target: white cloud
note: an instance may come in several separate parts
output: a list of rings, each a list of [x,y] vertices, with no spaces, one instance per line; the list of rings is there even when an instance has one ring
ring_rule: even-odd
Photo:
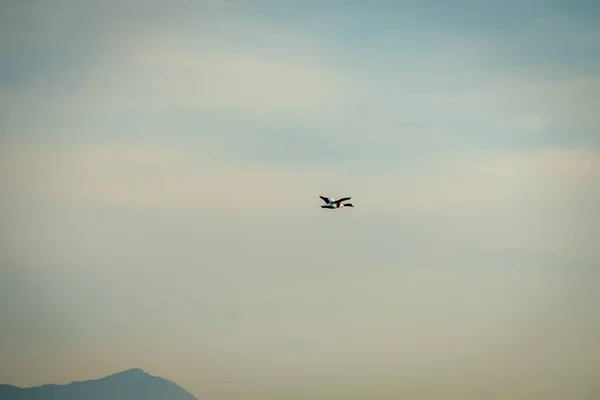
[[[242,209],[254,211],[263,210],[280,204],[281,195],[297,194],[305,187],[297,173],[262,167],[228,166],[218,161],[207,152],[190,151],[169,147],[110,145],[66,146],[43,146],[13,145],[2,148],[1,180],[3,187],[9,188],[14,196],[71,204],[101,204],[132,205],[165,208],[182,207],[189,209]]]
[[[319,170],[223,164],[207,154],[173,148],[108,146],[33,148],[3,148],[1,184],[17,202],[36,200],[83,206],[106,205],[131,206],[148,210],[177,210],[181,212],[233,212],[248,215],[273,215],[291,208],[296,210],[317,208],[319,194],[334,195],[341,193],[351,195],[357,205],[356,212],[364,218],[409,217],[418,222],[414,229],[426,229],[429,236],[439,242],[482,246],[488,248],[506,248],[564,253],[586,257],[596,257],[597,251],[594,238],[598,235],[597,203],[600,198],[600,153],[592,150],[545,149],[520,153],[496,152],[461,154],[446,158],[435,164],[414,165],[414,169],[381,175],[346,173],[332,169]]]
[[[378,175],[353,171],[345,173],[334,168],[297,170],[293,167],[232,164],[224,163],[208,151],[186,150],[176,147],[128,145],[114,143],[102,145],[7,145],[2,148],[2,174],[3,182],[43,196],[82,196],[90,201],[169,203],[168,199],[197,202],[206,196],[204,205],[213,204],[216,192],[223,200],[236,193],[285,193],[291,190],[295,193],[311,185],[310,178],[317,182],[340,179],[339,187],[350,186],[356,191],[368,188],[382,194],[368,198],[379,207],[391,200],[407,211],[440,214],[467,213],[474,210],[497,210],[499,206],[555,204],[592,195],[600,191],[600,153],[594,150],[545,148],[540,150],[517,152],[485,151],[450,153],[435,161],[416,162],[411,170],[398,170]],[[275,204],[265,195],[258,204]]]
[[[493,94],[496,101],[487,104],[491,106],[497,106],[499,110],[507,112],[514,117],[515,125],[508,125],[509,128],[521,129],[526,132],[544,133],[553,128],[566,135],[564,131],[589,134],[600,124],[600,118],[596,111],[600,105],[600,78],[592,77],[565,75],[564,71],[557,71],[550,68],[546,71],[536,69],[525,72],[520,76],[508,78],[504,77],[496,80],[492,83],[487,91],[489,100]]]
[[[220,108],[253,113],[296,112],[312,112],[321,110],[335,102],[340,89],[333,74],[316,66],[277,60],[267,60],[211,53],[176,52],[165,49],[148,48],[135,53],[117,69],[117,73],[122,75],[123,81],[111,84],[109,75],[101,71],[93,71],[89,80],[98,86],[88,89],[88,100],[94,107],[96,95],[107,100],[107,104],[118,100],[118,94],[122,92],[123,88],[134,96],[139,105],[149,105],[156,107],[168,107]],[[128,105],[126,101],[120,104]]]
[[[493,248],[568,254],[578,257],[596,259],[600,257],[594,240],[599,234],[598,206],[600,197],[600,152],[592,150],[574,149],[548,149],[519,153],[485,152],[477,154],[464,154],[437,164],[437,170],[421,175],[413,174],[403,180],[402,189],[383,196],[409,215],[420,215],[431,221],[437,221],[436,236],[445,237],[451,241]]]
[[[423,49],[380,55],[386,61],[385,68],[374,64],[364,73],[353,69],[352,89],[360,93],[361,104],[350,128],[361,127],[349,137],[364,138],[366,133],[387,141],[391,138],[421,137],[422,141],[441,142],[448,146],[459,147],[474,143],[488,147],[521,147],[573,143],[578,147],[598,142],[597,128],[600,124],[600,117],[596,110],[600,108],[600,79],[592,74],[580,74],[566,65],[519,60],[507,55],[507,62],[496,67],[488,58],[489,53],[505,54],[505,50],[496,43],[474,37],[457,38],[450,35],[443,43],[441,50],[431,51]]]
[[[0,102],[19,114],[33,106],[39,114],[51,112],[78,118],[82,113],[102,114],[107,112],[175,110],[183,108],[202,109],[219,109],[254,115],[296,115],[309,116],[323,111],[344,101],[344,87],[339,77],[313,59],[292,60],[277,56],[276,52],[271,51],[264,54],[250,54],[238,51],[227,51],[201,37],[196,44],[168,34],[147,35],[142,41],[133,33],[105,49],[90,55],[82,62],[67,66],[49,76],[39,75],[31,76],[25,84],[12,88],[0,98]]]
[[[419,179],[419,174],[413,174],[413,179],[409,184],[415,194],[414,203],[415,207],[444,212],[454,212],[475,207],[479,209],[497,205],[532,205],[537,202],[548,203],[568,199],[576,199],[581,195],[590,194],[600,190],[600,152],[588,149],[568,149],[543,148],[535,150],[518,152],[498,151],[462,152],[440,161]]]

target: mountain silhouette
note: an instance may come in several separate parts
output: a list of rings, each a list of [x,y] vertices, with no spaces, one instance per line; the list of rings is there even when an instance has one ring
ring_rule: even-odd
[[[0,384],[0,400],[197,400],[194,396],[176,384],[163,378],[152,376],[140,369],[134,368],[111,375],[100,379],[74,382],[64,385],[57,385],[49,384],[36,387],[26,388]]]

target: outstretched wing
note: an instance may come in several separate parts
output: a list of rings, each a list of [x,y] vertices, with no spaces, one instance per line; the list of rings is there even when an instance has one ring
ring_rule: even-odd
[[[333,202],[333,199],[329,198],[330,197],[319,196],[325,203],[329,204]]]
[[[344,201],[351,199],[351,197],[345,197],[334,201],[333,203],[338,203],[338,204]]]

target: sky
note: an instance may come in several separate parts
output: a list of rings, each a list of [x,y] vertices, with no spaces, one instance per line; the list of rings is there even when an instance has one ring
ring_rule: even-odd
[[[600,128],[600,8],[596,1],[342,1],[33,0],[0,2],[0,383],[28,386],[93,379],[135,367],[176,382],[198,397],[217,400],[259,398],[329,399],[333,398],[496,399],[591,399],[600,394],[597,378],[600,368]],[[319,196],[352,196],[353,209],[321,210]]]

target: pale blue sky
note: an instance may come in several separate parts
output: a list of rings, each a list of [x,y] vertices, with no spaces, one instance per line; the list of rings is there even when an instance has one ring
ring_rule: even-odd
[[[0,207],[0,382],[27,385],[88,379],[135,366],[176,381],[200,398],[232,399],[261,394],[305,393],[311,399],[351,392],[359,398],[414,396],[465,399],[464,390],[483,389],[490,398],[576,398],[591,389],[600,366],[599,272],[600,198],[600,9],[595,1],[468,2],[333,1],[85,1],[5,2],[0,6],[0,179],[4,201]],[[319,209],[319,195],[351,196],[356,208],[332,213]]]

